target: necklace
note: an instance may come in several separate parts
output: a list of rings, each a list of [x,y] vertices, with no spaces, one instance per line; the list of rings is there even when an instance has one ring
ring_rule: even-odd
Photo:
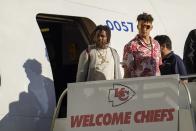
[[[106,61],[107,55],[107,49],[97,49],[97,53],[98,57],[101,61],[100,65],[104,63],[108,63],[107,59]]]
[[[146,48],[150,50],[152,50],[152,44],[150,43],[148,44],[146,44]]]

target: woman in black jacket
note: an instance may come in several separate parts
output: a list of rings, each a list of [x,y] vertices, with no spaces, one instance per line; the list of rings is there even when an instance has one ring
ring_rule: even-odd
[[[192,30],[189,33],[185,43],[184,48],[183,60],[187,70],[188,75],[189,74],[196,74],[196,29]]]

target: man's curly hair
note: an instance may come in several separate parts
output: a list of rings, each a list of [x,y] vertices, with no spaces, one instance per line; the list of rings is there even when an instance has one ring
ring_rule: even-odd
[[[149,22],[153,22],[153,16],[152,18],[151,14],[145,13],[141,13],[143,14],[139,14],[137,18],[137,21],[142,21]]]

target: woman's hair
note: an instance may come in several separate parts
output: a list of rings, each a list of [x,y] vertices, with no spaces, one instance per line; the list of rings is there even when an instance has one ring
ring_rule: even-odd
[[[91,35],[91,43],[94,43],[94,38],[95,40],[94,36],[95,38],[97,31],[105,31],[107,36],[107,42],[110,43],[111,33],[111,31],[109,27],[105,25],[98,25],[94,30]]]

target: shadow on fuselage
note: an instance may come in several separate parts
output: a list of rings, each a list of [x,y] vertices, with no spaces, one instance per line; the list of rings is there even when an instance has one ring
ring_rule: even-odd
[[[28,92],[21,92],[19,96],[19,100],[14,102],[10,103],[9,107],[9,111],[7,115],[0,121],[0,130],[3,131],[49,131],[50,129],[51,122],[54,109],[56,105],[55,94],[53,82],[52,80],[42,75],[41,76],[42,70],[41,64],[36,60],[34,59],[29,59],[24,63],[23,67],[26,73],[26,75],[29,81],[28,88]]]

